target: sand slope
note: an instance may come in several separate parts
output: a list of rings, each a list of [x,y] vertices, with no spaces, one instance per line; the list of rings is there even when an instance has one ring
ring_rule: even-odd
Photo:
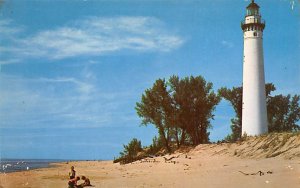
[[[67,164],[63,163],[59,164],[52,168],[42,169],[6,174],[0,174],[0,187],[9,188],[62,188],[67,187],[68,173],[70,166],[74,165],[78,175],[85,175],[90,178],[92,184],[99,188],[110,187],[114,188],[123,187],[185,187],[240,187],[268,187],[277,188],[287,187],[291,188],[296,187],[300,187],[300,136],[291,134],[278,134],[261,137],[251,138],[243,142],[232,144],[212,144],[200,145],[186,153],[178,152],[170,155],[146,159],[129,164],[124,165],[114,164],[110,161],[104,161],[100,162],[96,161],[74,162]],[[260,170],[264,175],[258,173]],[[173,159],[166,161],[165,159]]]

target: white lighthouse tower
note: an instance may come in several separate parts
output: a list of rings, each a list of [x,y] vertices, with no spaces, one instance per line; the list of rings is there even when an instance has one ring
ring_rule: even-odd
[[[242,121],[242,134],[253,135],[251,136],[258,135],[268,132],[267,119],[266,98],[265,85],[264,68],[263,45],[263,31],[265,27],[265,23],[262,19],[259,10],[259,6],[252,0],[250,4],[247,6],[247,10],[245,18],[241,25],[243,31],[244,37],[244,46],[243,69],[243,98]]]

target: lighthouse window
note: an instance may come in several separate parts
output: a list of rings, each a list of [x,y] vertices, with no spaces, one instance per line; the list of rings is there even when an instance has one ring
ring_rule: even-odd
[[[252,34],[255,36],[257,36],[257,33],[255,32]]]

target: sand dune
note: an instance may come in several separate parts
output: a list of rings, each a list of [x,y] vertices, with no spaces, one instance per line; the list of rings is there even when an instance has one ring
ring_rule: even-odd
[[[23,187],[30,188],[62,188],[67,187],[68,176],[67,176],[70,166],[74,165],[78,175],[84,175],[90,178],[92,184],[99,188],[110,187],[116,188],[121,187],[176,187],[180,188],[195,187],[266,187],[278,188],[287,187],[291,188],[300,186],[300,136],[292,134],[271,134],[271,135],[259,137],[253,137],[239,143],[229,144],[225,143],[219,144],[206,144],[198,146],[186,153],[182,152],[175,152],[174,154],[153,158],[149,158],[134,162],[126,165],[114,164],[110,161],[86,161],[55,164],[55,167],[43,169],[32,170],[7,174],[0,174],[0,187],[7,188],[19,188]]]

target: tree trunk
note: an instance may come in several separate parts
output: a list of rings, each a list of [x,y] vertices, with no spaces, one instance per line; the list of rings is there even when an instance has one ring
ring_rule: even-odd
[[[175,130],[175,134],[177,147],[178,149],[180,147],[179,134],[178,128],[176,126]]]
[[[159,127],[159,133],[162,138],[166,149],[167,149],[168,153],[171,153],[171,150],[169,145],[169,141],[165,134],[164,128],[163,127]]]
[[[181,138],[180,141],[180,145],[183,145],[184,144],[186,135],[185,130],[182,130]]]

